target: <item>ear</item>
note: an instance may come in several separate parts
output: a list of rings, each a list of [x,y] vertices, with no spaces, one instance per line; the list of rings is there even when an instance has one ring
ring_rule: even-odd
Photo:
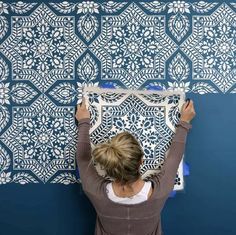
[[[144,163],[144,159],[142,158],[140,162],[140,165],[143,165]]]

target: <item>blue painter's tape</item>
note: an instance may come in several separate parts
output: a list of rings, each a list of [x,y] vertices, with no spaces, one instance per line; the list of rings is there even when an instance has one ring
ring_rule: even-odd
[[[172,191],[169,195],[169,198],[174,198],[176,195],[176,191]]]
[[[190,174],[190,169],[189,165],[185,162],[183,164],[183,175],[185,176],[189,176]]]
[[[100,85],[101,88],[114,88],[115,90],[115,87],[113,83],[111,82],[107,82]]]
[[[186,176],[190,175],[190,169],[189,165],[185,162],[183,162],[183,175]],[[175,197],[177,192],[173,190],[169,195],[169,198],[174,198]]]
[[[148,85],[147,88],[147,90],[159,90],[159,91],[163,90],[163,87],[162,87],[158,85],[156,86],[152,85]]]

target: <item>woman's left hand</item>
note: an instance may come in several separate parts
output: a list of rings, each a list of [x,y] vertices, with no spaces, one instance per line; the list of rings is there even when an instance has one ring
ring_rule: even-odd
[[[181,115],[180,120],[183,121],[188,122],[188,123],[195,117],[196,113],[194,107],[193,101],[191,100],[188,101],[190,102],[185,102],[182,107]]]
[[[90,113],[87,108],[85,102],[85,97],[82,98],[82,103],[77,105],[76,119],[79,121],[82,119],[86,118],[90,118]]]

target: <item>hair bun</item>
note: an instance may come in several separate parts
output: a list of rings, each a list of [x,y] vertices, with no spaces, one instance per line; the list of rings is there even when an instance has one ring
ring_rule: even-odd
[[[100,164],[105,170],[109,176],[122,182],[129,182],[137,180],[140,176],[139,172],[139,168],[143,154],[142,149],[137,140],[128,132],[122,132],[109,140],[105,143],[100,144],[96,146],[92,153],[94,161]]]

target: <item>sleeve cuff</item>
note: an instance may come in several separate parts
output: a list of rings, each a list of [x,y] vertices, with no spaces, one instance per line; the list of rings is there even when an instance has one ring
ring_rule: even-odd
[[[90,124],[90,118],[83,118],[82,120],[81,118],[78,122],[79,125],[85,123]]]
[[[178,124],[177,125],[177,126],[181,126],[187,130],[191,129],[192,127],[192,125],[191,124],[184,121],[182,121],[180,120]]]

